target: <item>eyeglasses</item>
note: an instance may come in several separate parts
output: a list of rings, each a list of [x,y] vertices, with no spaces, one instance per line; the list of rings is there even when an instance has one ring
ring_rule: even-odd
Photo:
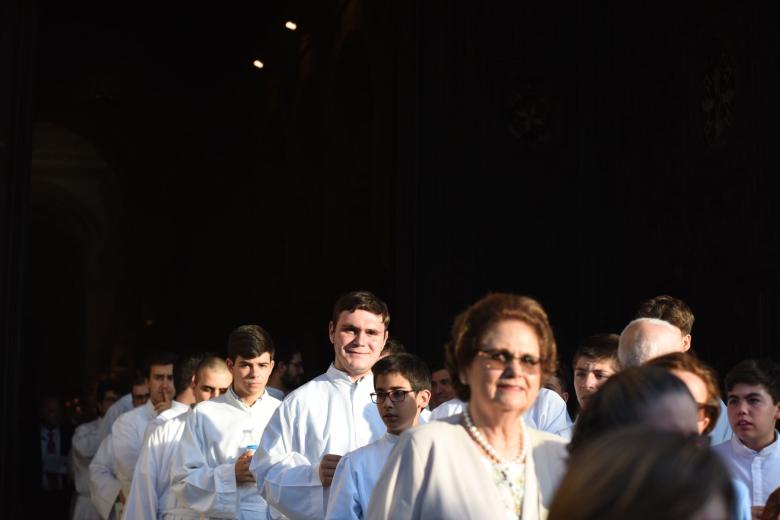
[[[415,391],[413,390],[393,390],[389,392],[378,392],[370,394],[372,402],[379,404],[383,403],[388,396],[392,402],[395,403],[403,402],[405,399],[407,394]]]
[[[491,349],[489,350],[481,350],[477,351],[477,355],[487,359],[487,367],[490,369],[506,369],[516,359],[524,369],[531,371],[535,370],[542,361],[541,357],[536,357],[529,354],[523,354],[517,355],[513,354],[507,350],[501,349]]]
[[[706,403],[696,403],[697,407],[698,416],[698,420],[702,421],[706,418],[710,418],[714,417],[719,411],[719,407],[715,405],[711,405]]]

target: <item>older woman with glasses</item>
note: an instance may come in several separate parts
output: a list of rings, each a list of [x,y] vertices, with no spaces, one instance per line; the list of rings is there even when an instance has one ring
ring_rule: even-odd
[[[534,401],[544,380],[554,374],[556,363],[556,346],[546,313],[539,303],[531,298],[508,294],[491,294],[474,304],[456,319],[447,356],[460,378],[459,397],[469,403],[462,414],[409,430],[402,436],[383,469],[372,497],[367,519],[401,518],[484,518],[529,519],[544,518],[564,469],[566,453],[565,442],[562,438],[525,427],[522,416]]]

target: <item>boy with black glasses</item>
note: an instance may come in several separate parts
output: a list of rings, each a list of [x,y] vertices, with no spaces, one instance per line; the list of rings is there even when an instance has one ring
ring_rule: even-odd
[[[379,440],[345,455],[340,460],[333,478],[327,510],[326,519],[363,519],[367,511],[370,498],[384,464],[397,441],[400,434],[419,423],[421,411],[426,408],[431,396],[431,383],[429,369],[421,359],[411,354],[403,353],[384,357],[372,367],[375,391],[371,396],[387,429],[387,433]]]

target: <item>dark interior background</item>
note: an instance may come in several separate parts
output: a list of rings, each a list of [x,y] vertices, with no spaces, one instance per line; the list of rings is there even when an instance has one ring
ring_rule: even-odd
[[[454,315],[487,291],[513,291],[538,297],[549,311],[564,362],[582,338],[596,332],[620,332],[643,299],[665,292],[684,299],[695,311],[694,348],[720,371],[746,356],[774,356],[780,333],[778,210],[780,83],[778,8],[773,2],[745,6],[723,1],[540,4],[534,2],[263,1],[245,5],[159,6],[149,10],[103,3],[38,0],[35,10],[18,12],[34,26],[30,99],[32,158],[24,285],[23,366],[36,366],[23,385],[77,396],[102,372],[127,373],[150,348],[223,350],[228,332],[242,323],[260,323],[286,343],[302,347],[309,377],[325,369],[332,356],[326,333],[332,301],[354,287],[370,289],[390,303],[392,335],[431,360],[439,353]],[[297,22],[297,31],[284,29],[287,19]]]

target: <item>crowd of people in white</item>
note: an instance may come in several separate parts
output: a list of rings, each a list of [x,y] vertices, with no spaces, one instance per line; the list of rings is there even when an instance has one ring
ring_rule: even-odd
[[[553,519],[604,518],[777,519],[780,482],[780,451],[775,423],[780,417],[780,367],[769,360],[748,360],[738,364],[725,376],[722,395],[716,374],[691,351],[693,314],[683,301],[664,295],[644,302],[621,334],[597,334],[582,341],[571,361],[573,391],[579,413],[573,422],[567,410],[564,374],[559,373],[557,347],[546,312],[532,297],[493,293],[476,302],[456,318],[440,364],[430,369],[421,359],[388,340],[390,316],[386,303],[367,291],[354,291],[337,299],[327,331],[335,354],[328,371],[301,385],[303,370],[301,352],[278,353],[268,332],[258,325],[238,326],[228,337],[226,358],[209,355],[174,357],[165,353],[154,354],[129,394],[120,396],[111,382],[100,383],[97,394],[98,418],[76,428],[70,447],[70,467],[76,491],[70,510],[73,520],[238,518],[243,519],[375,519],[494,518]],[[43,486],[52,474],[43,472]]]

